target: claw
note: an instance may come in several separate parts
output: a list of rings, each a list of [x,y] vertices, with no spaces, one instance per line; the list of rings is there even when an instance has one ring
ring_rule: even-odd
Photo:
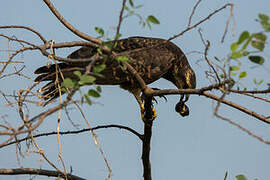
[[[141,113],[141,117],[143,121],[147,120],[145,118],[145,114],[144,116],[145,112],[144,104],[142,104],[140,105]],[[153,108],[152,107],[152,112],[153,118],[154,120],[157,116],[156,110]]]
[[[183,101],[181,101],[177,103],[175,107],[175,111],[179,113],[180,115],[184,117],[189,115],[189,110],[188,105],[187,107]]]
[[[165,95],[159,95],[160,98],[164,98],[167,103],[167,99]],[[161,90],[158,88],[151,88],[154,90]],[[156,99],[154,97],[154,101],[157,103]]]

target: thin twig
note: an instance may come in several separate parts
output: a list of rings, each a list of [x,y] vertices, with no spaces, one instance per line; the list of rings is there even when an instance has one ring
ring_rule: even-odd
[[[211,13],[206,17],[201,20],[195,24],[191,26],[190,26],[181,32],[169,38],[168,41],[170,41],[178,37],[183,35],[183,34],[196,27],[207,20],[208,20],[214,15],[224,9],[228,7],[229,5],[232,9],[233,5],[232,3],[228,3],[226,4],[220,8]]]
[[[217,103],[216,107],[214,111],[214,115],[220,119],[226,121],[234,126],[238,127],[241,130],[245,132],[249,135],[258,140],[266,144],[270,144],[270,141],[267,141],[262,138],[263,137],[258,136],[250,131],[239,124],[225,117],[218,114],[218,111],[222,101],[224,101],[225,95],[226,97],[226,91],[219,99],[217,102]]]
[[[210,41],[207,41],[206,47],[205,48],[205,52],[204,53],[205,59],[209,66],[213,71],[217,80],[218,80],[218,83],[222,82],[221,81],[218,74],[216,70],[213,66],[209,59],[208,58],[208,52],[210,45]]]
[[[193,8],[190,16],[189,19],[187,27],[190,27],[193,15],[194,15],[196,9],[201,1],[202,0],[198,0],[194,7]]]
[[[141,140],[143,140],[143,135],[139,134],[138,132],[131,128],[126,126],[121,125],[117,125],[114,124],[110,125],[103,125],[97,126],[92,128],[93,131],[100,129],[114,128],[118,128],[121,129],[126,130],[138,137]],[[85,128],[87,129],[83,129],[71,131],[59,131],[59,134],[62,135],[68,135],[79,134],[84,132],[88,132],[92,129],[89,128]],[[22,142],[27,140],[31,138],[30,137],[26,137],[24,138],[15,140],[15,141],[3,143],[0,146],[0,148],[11,145],[13,144]],[[34,135],[32,136],[35,138],[46,136],[57,135],[58,132],[56,132],[52,131],[54,132],[45,133]]]
[[[126,0],[123,0],[122,2],[122,6],[120,11],[118,23],[116,31],[115,38],[119,37],[120,29],[122,23],[123,17],[123,13],[125,8]]]
[[[47,41],[41,34],[42,33],[40,33],[32,28],[26,26],[16,25],[10,25],[8,26],[0,26],[0,29],[9,29],[7,28],[16,29],[25,29],[29,31],[34,33],[35,34],[42,40],[45,45]]]

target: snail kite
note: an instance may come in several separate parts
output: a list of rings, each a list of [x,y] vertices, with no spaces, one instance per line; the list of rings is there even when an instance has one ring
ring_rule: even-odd
[[[171,82],[179,89],[196,88],[196,78],[194,72],[190,66],[186,57],[179,47],[178,47],[173,43],[164,39],[147,37],[130,37],[125,39],[117,40],[113,49],[113,51],[118,56],[125,56],[131,61],[127,62],[136,70],[145,82],[147,85],[161,78],[163,78]],[[95,84],[102,85],[120,85],[120,87],[130,92],[134,95],[140,106],[143,114],[143,100],[141,96],[141,90],[139,84],[130,72],[121,66],[118,61],[108,55],[107,57],[94,62],[94,66],[102,63],[106,63],[106,68],[101,72],[102,76],[96,76]],[[35,80],[36,82],[49,81],[49,83],[39,90],[44,93],[43,94],[44,99],[50,101],[58,97],[59,95],[58,89],[55,84],[56,74],[56,65],[52,65],[50,66],[44,66],[37,69],[34,74],[40,74]],[[75,62],[69,63],[59,63],[57,64],[64,78],[79,79],[73,72],[75,71],[79,71],[83,74],[85,73],[89,63]],[[82,47],[69,55],[68,58],[75,59],[73,60],[80,59],[90,58],[100,52],[98,48],[90,47]],[[180,100],[175,107],[175,110],[183,116],[189,115],[189,110],[185,103],[188,99],[189,95],[181,95]],[[63,78],[59,78],[60,83]]]

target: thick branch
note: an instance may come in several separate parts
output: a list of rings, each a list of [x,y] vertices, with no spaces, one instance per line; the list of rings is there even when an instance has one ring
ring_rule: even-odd
[[[19,168],[17,169],[0,169],[0,175],[25,175],[23,174],[30,175],[39,175],[51,177],[60,177],[64,179],[67,177],[68,180],[87,180],[85,179],[71,174],[67,174],[67,176],[65,176],[66,175],[57,171],[47,170],[42,169],[28,168]]]
[[[143,168],[143,172],[144,180],[151,180],[151,171],[150,154],[151,146],[152,128],[153,123],[152,106],[152,97],[146,97],[144,107],[145,105],[145,110],[144,129],[144,135],[142,149],[142,156]]]

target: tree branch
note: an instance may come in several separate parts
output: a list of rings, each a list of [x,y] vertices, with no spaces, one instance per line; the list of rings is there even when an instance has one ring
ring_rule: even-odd
[[[152,105],[152,96],[148,97],[145,98],[145,105],[144,103],[145,111],[144,128],[144,132],[142,148],[142,154],[143,170],[143,174],[144,180],[151,180],[151,169],[150,156],[151,144],[152,130],[153,120],[152,110],[153,112]]]
[[[249,110],[248,109],[241,106],[230,101],[224,99],[220,99],[220,98],[212,94],[205,92],[203,92],[203,94],[204,96],[220,102],[227,105],[239,110],[242,112],[243,112],[260,120],[265,123],[270,124],[270,119],[268,119],[268,118],[253,111]]]
[[[208,20],[214,15],[220,11],[228,7],[229,5],[232,9],[233,5],[233,3],[228,3],[226,4],[220,8],[211,13],[206,17],[195,24],[191,26],[188,26],[186,29],[179,33],[169,38],[168,41],[170,41],[182,35],[188,31],[196,27],[207,20]]]
[[[115,38],[118,37],[118,36],[120,32],[120,28],[122,23],[123,17],[123,13],[125,8],[126,0],[123,0],[122,5],[122,7],[120,11],[119,19],[116,32],[115,37]]]
[[[102,41],[98,39],[92,37],[88,35],[83,33],[78,30],[63,18],[63,17],[56,9],[50,1],[51,0],[43,0],[49,8],[51,11],[63,25],[67,28],[72,32],[83,39],[88,40],[86,41],[90,41],[96,44],[101,45]]]
[[[0,175],[21,175],[26,174],[31,175],[29,174],[35,175],[39,175],[51,177],[60,177],[64,179],[65,179],[65,174],[61,173],[57,171],[47,170],[42,169],[28,168],[19,168],[17,169],[0,169]],[[85,179],[71,174],[67,174],[67,179],[70,180],[87,180]]]
[[[34,33],[35,34],[42,40],[45,45],[47,41],[41,34],[42,33],[40,33],[32,28],[26,26],[16,25],[10,25],[8,26],[0,26],[0,29],[6,29],[10,28],[15,29],[25,29],[29,31]]]
[[[92,129],[88,128],[82,129],[71,131],[63,131],[58,133],[61,135],[66,135],[79,134],[85,132],[89,132],[91,130],[95,131],[93,130],[112,128],[117,128],[126,130],[137,136],[139,139],[143,140],[143,135],[142,135],[135,130],[129,127],[121,125],[117,125],[111,124],[113,125],[104,125],[93,127]],[[25,141],[29,139],[31,139],[31,137],[26,137],[24,138],[15,140],[15,141],[10,142],[3,144],[0,145],[0,148],[11,145],[17,143],[19,143]],[[57,132],[48,132],[50,133],[45,133],[34,135],[33,134],[33,138],[36,138],[46,136],[57,135]]]

